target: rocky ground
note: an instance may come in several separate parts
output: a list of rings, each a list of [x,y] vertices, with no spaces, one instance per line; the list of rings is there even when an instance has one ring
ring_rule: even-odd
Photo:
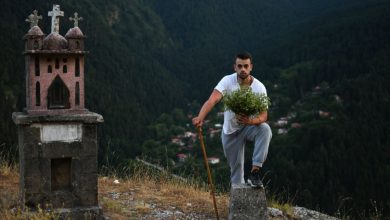
[[[152,178],[145,176],[142,172],[138,174],[124,179],[120,179],[113,177],[99,177],[99,203],[102,209],[106,219],[120,220],[124,219],[155,220],[201,220],[216,219],[211,197],[207,189],[194,184],[160,178]],[[19,178],[17,168],[9,168],[0,167],[0,215],[1,219],[20,219],[21,214],[18,211],[18,182]],[[300,207],[289,207],[289,210],[284,212],[278,209],[269,207],[268,210],[269,219],[273,220],[298,219],[306,220],[311,219],[331,220],[337,219],[318,212]],[[216,198],[220,219],[227,219],[229,198],[228,194],[218,194]],[[40,213],[44,218],[39,217],[30,219],[52,219],[51,216]]]
[[[177,192],[163,198],[164,191],[168,192],[172,190],[167,186],[162,186],[161,190],[140,187],[134,185],[134,188],[120,187],[129,183],[114,180],[109,178],[100,178],[100,186],[107,186],[101,187],[100,198],[105,214],[108,219],[131,219],[154,220],[212,220],[216,219],[211,200],[210,195],[204,191],[192,192],[188,193],[183,191],[190,190],[186,187],[182,188],[178,185],[175,188]],[[301,207],[292,207],[288,214],[276,208],[268,207],[268,215],[270,220],[333,220],[338,219],[319,212]],[[227,219],[228,209],[228,197],[219,195],[217,199],[220,220]],[[107,204],[117,204],[116,209]],[[172,200],[171,196],[178,197]]]

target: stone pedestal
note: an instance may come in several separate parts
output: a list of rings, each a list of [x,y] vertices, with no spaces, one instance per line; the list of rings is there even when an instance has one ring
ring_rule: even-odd
[[[102,215],[102,211],[98,204],[98,173],[97,155],[98,151],[97,138],[97,125],[103,122],[103,117],[97,113],[88,112],[81,114],[53,115],[32,115],[15,111],[13,115],[13,119],[18,128],[19,155],[20,165],[20,195],[22,204],[34,209],[39,205],[44,208],[48,204],[63,216],[73,217],[71,219],[81,219],[81,216],[91,216],[87,219],[99,219]]]
[[[229,211],[228,220],[259,220],[268,219],[266,199],[265,190],[261,188],[253,188],[245,184],[232,184],[230,195]]]

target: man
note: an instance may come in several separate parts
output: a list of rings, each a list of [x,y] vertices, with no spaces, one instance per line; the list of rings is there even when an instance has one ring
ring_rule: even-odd
[[[248,179],[248,183],[255,187],[263,187],[260,174],[260,170],[266,158],[272,134],[270,127],[266,122],[268,114],[267,111],[261,113],[253,117],[249,117],[244,115],[236,115],[231,111],[225,111],[223,129],[221,136],[224,152],[230,167],[232,184],[245,183],[244,176],[244,150],[246,141],[254,141],[254,148],[252,160],[252,168]],[[266,88],[262,83],[251,75],[252,67],[253,69],[252,57],[248,52],[236,54],[234,67],[235,73],[223,77],[214,89],[209,98],[203,105],[197,117],[192,119],[193,124],[198,127],[202,126],[203,122],[207,115],[212,109],[222,98],[224,93],[237,90],[244,86],[250,86],[253,92],[266,95]]]

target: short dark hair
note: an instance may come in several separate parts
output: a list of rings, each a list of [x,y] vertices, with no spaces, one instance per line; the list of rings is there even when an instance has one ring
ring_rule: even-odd
[[[235,58],[236,59],[238,58],[243,60],[247,59],[251,59],[250,60],[252,64],[252,56],[249,52],[245,51],[241,51],[243,52],[238,53]]]

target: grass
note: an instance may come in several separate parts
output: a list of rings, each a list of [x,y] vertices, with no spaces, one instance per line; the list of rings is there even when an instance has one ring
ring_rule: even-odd
[[[114,219],[122,219],[137,218],[151,214],[155,209],[166,210],[179,211],[186,214],[191,213],[196,213],[201,214],[209,218],[213,218],[214,214],[213,204],[210,194],[207,189],[195,182],[185,182],[175,179],[167,173],[162,172],[158,172],[143,165],[138,163],[137,165],[131,165],[127,176],[119,178],[117,173],[111,173],[104,177],[99,178],[99,200],[104,210],[105,215]],[[220,216],[227,216],[228,199],[228,195],[220,193],[217,197],[217,205],[219,209]],[[119,184],[114,183],[115,179],[119,180]]]
[[[188,215],[203,216],[207,219],[212,219],[214,215],[213,203],[208,189],[194,182],[183,182],[171,177],[168,173],[158,172],[143,165],[139,164],[120,172],[128,175],[119,177],[118,172],[112,169],[109,173],[99,177],[98,181],[99,197],[99,203],[103,210],[104,215],[112,219],[150,219],[154,219],[155,210],[169,210],[174,213],[181,213],[182,217]],[[19,181],[19,173],[17,163],[6,163],[5,160],[0,158],[0,213],[1,219],[59,219],[58,215],[49,211],[44,207],[37,207],[37,211],[25,210],[18,205]],[[220,216],[227,216],[228,199],[228,195],[224,194],[218,194],[217,199]],[[116,179],[120,183],[114,183]]]
[[[289,217],[294,217],[293,205],[290,203],[283,203],[273,198],[269,199],[267,199],[267,206],[270,207],[275,208],[281,210],[284,214],[285,215]]]
[[[193,179],[185,182],[172,177],[169,173],[150,168],[140,163],[135,162],[129,165],[126,169],[121,170],[109,169],[105,168],[100,172],[104,174],[98,178],[98,189],[99,205],[102,207],[104,215],[112,219],[156,219],[156,212],[171,212],[170,216],[161,219],[187,219],[186,216],[194,216],[194,219],[215,219],[212,199],[207,186],[201,184]],[[59,219],[58,214],[51,212],[45,207],[37,207],[37,211],[24,210],[18,205],[19,181],[19,173],[17,164],[13,162],[5,162],[5,158],[0,153],[0,213],[1,219]],[[293,212],[293,206],[292,201],[286,203],[272,195],[267,198],[267,206],[281,210],[288,219],[297,219]],[[220,219],[227,219],[229,196],[227,193],[219,193],[216,195],[217,205]],[[366,219],[380,219],[373,216],[381,216],[377,214]],[[346,215],[343,219],[349,219]]]
[[[19,168],[15,160],[9,159],[12,158],[9,153],[5,153],[0,151],[0,213],[1,219],[7,220],[16,219],[43,220],[54,220],[59,219],[59,215],[50,211],[46,210],[52,210],[49,204],[45,207],[38,206],[34,212],[27,208],[19,206]]]
[[[0,152],[0,215],[4,219],[11,219],[11,213],[9,209],[14,207],[18,200],[18,190],[19,174],[18,167],[15,162],[8,160],[8,154],[3,154],[5,153]]]

